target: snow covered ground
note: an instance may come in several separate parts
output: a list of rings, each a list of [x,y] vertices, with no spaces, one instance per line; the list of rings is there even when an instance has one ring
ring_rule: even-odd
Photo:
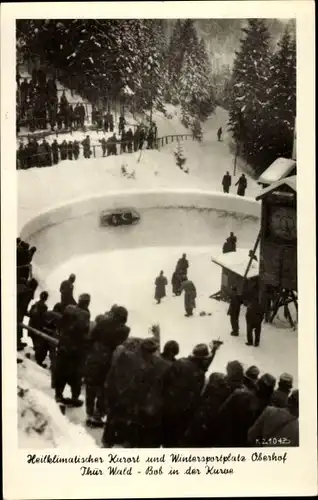
[[[163,343],[173,338],[180,343],[181,355],[187,355],[196,343],[207,342],[219,337],[224,341],[211,369],[223,371],[229,360],[238,359],[246,365],[257,364],[262,372],[268,371],[277,377],[284,371],[291,372],[297,385],[297,332],[290,329],[281,314],[274,325],[264,325],[260,348],[245,346],[244,310],[241,315],[241,336],[236,338],[229,336],[230,326],[226,313],[227,305],[208,298],[211,293],[218,291],[221,279],[221,268],[211,262],[211,255],[217,256],[226,237],[232,229],[238,236],[238,246],[247,252],[253,246],[259,227],[257,219],[221,214],[216,211],[164,209],[143,210],[140,224],[126,228],[101,229],[91,215],[70,219],[59,225],[52,226],[34,234],[30,242],[38,247],[35,261],[44,271],[52,305],[58,298],[57,290],[61,281],[73,271],[77,275],[76,293],[89,292],[92,296],[91,312],[93,316],[108,309],[112,303],[121,303],[129,308],[129,322],[133,335],[147,336],[150,325],[156,322],[160,323]],[[114,157],[62,162],[56,167],[18,171],[19,231],[30,218],[52,207],[80,198],[87,198],[119,191],[126,193],[141,189],[194,189],[220,192],[222,178],[226,170],[233,171],[233,158],[229,152],[226,133],[222,142],[217,141],[216,132],[219,126],[226,128],[227,113],[219,107],[204,126],[204,138],[202,143],[188,141],[182,143],[190,174],[186,174],[176,166],[173,152],[176,144],[166,146],[160,151],[143,151],[139,162],[139,153],[129,154]],[[172,297],[169,284],[167,298],[158,306],[154,300],[154,279],[162,268],[170,281],[176,261],[184,251],[188,254],[190,264],[189,275],[195,282],[198,292],[196,316],[189,318],[184,317],[183,297]],[[160,134],[185,133],[177,117],[170,120],[156,118]],[[83,409],[68,410],[67,414],[72,422],[84,424],[85,414]],[[256,182],[248,177],[247,196],[254,198],[261,191]],[[121,167],[124,163],[129,172],[135,172],[135,179],[121,176]],[[229,196],[229,206],[241,202],[240,198]],[[100,430],[92,433],[98,445],[100,441]],[[32,386],[37,387],[37,379],[32,377]],[[205,316],[198,315],[202,311],[212,314]],[[238,168],[236,180],[242,171]],[[49,387],[46,393],[52,395]]]

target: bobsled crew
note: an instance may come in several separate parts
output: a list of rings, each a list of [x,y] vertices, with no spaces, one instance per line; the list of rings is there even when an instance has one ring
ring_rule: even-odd
[[[109,212],[101,214],[101,225],[106,226],[111,226],[115,227],[125,225],[129,225],[136,224],[140,219],[140,215],[136,211],[128,209],[120,209]]]

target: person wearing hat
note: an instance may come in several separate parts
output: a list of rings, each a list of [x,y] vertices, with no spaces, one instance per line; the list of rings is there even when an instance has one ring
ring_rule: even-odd
[[[235,390],[227,399],[220,408],[218,416],[218,446],[225,447],[244,447],[248,446],[248,431],[269,403],[276,381],[272,375],[268,374],[264,374],[259,379],[257,383],[255,392],[251,391],[245,387]]]
[[[97,427],[103,426],[103,418],[106,412],[105,401],[105,392],[104,388],[107,375],[110,369],[113,355],[116,348],[127,340],[130,332],[130,328],[126,324],[128,317],[128,312],[126,308],[114,304],[108,313],[101,315],[93,328],[89,338],[88,353],[85,368],[86,398],[86,412],[87,416],[86,425]]]
[[[198,406],[200,400],[200,396],[205,383],[205,375],[217,351],[221,344],[216,342],[212,345],[210,351],[206,344],[199,344],[194,347],[192,354],[185,358],[180,358],[171,365],[164,375],[163,398],[164,398],[162,444],[167,447],[182,446],[183,442],[183,437]]]
[[[55,398],[57,402],[67,404],[74,407],[82,406],[83,402],[79,397],[81,392],[82,378],[82,373],[85,351],[90,328],[90,313],[89,309],[90,299],[90,295],[86,293],[79,295],[78,305],[70,304],[65,307],[61,320],[59,329],[60,339],[57,351],[55,377]],[[72,397],[66,400],[63,395],[66,384],[70,385]]]
[[[259,368],[254,365],[251,365],[246,371],[244,375],[244,386],[248,389],[254,391],[256,390],[256,386],[258,379],[260,371]]]
[[[76,278],[75,274],[72,273],[67,280],[65,280],[61,283],[59,291],[60,291],[61,295],[61,299],[60,301],[63,306],[66,306],[70,304],[76,304],[76,302],[73,296],[74,286],[74,285]]]
[[[286,408],[288,403],[288,398],[292,389],[293,385],[293,378],[289,373],[284,373],[279,377],[278,388],[274,392],[271,401],[271,405],[280,408]]]
[[[155,279],[155,299],[158,305],[160,303],[162,298],[166,297],[166,287],[168,283],[167,279],[164,275],[164,271],[160,271],[160,275]]]
[[[281,408],[271,406],[267,406],[262,413],[248,431],[248,442],[250,446],[273,446],[274,439],[276,439],[277,444],[285,446],[299,446],[299,422],[298,418],[299,414],[299,391],[294,389],[288,399],[287,407]]]
[[[161,353],[161,357],[170,363],[176,361],[176,357],[179,353],[179,345],[176,341],[172,340],[167,342],[166,342],[163,349],[163,352]]]

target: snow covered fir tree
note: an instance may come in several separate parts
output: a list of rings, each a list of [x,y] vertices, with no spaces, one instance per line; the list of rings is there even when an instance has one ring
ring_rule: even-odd
[[[293,301],[288,305],[293,326],[280,307],[271,318],[278,301],[277,288],[273,287],[263,301],[259,296],[261,252],[258,247],[261,219],[259,175],[280,156],[291,163],[296,108],[296,45],[294,24],[282,21],[255,19],[83,19],[18,19],[16,27],[17,70],[16,74],[18,218],[17,257],[17,334],[19,425],[22,446],[44,443],[56,448],[83,438],[83,446],[92,442],[99,447],[254,447],[262,413],[250,413],[250,408],[274,406],[274,414],[284,405],[282,425],[294,447],[298,444],[298,391],[291,390],[298,385],[297,307]],[[243,391],[245,399],[238,404],[246,409],[246,422],[239,419],[230,397]],[[286,189],[294,189],[291,177]]]

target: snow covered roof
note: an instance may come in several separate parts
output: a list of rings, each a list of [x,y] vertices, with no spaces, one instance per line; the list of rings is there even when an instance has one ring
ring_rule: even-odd
[[[263,173],[258,179],[258,183],[271,184],[280,180],[286,177],[296,166],[296,161],[292,159],[288,159],[280,157],[275,160]]]
[[[249,251],[246,249],[237,249],[236,252],[223,253],[216,257],[211,258],[212,262],[233,272],[243,277],[246,271],[248,265],[249,259],[248,255]],[[259,254],[258,250],[255,254],[258,260],[258,261],[253,260],[247,276],[248,279],[259,275]]]
[[[268,193],[277,189],[281,186],[286,185],[290,187],[293,191],[297,192],[296,177],[296,175],[289,177],[282,179],[274,183],[262,190],[260,194],[256,197],[256,201],[264,197]]]

